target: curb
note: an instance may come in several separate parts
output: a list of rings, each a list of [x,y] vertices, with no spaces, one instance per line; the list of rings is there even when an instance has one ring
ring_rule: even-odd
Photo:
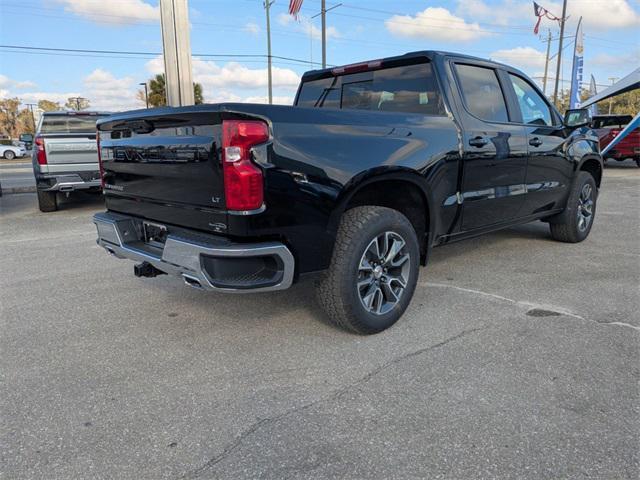
[[[34,186],[12,187],[2,187],[1,193],[0,196],[3,195],[9,194],[30,193],[35,193],[36,191],[36,187],[34,184]]]

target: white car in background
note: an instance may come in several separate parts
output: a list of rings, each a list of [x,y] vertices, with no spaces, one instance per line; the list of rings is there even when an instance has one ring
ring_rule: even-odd
[[[0,145],[0,157],[9,160],[13,160],[14,158],[21,157],[25,156],[27,152],[24,148],[20,146],[6,145]]]

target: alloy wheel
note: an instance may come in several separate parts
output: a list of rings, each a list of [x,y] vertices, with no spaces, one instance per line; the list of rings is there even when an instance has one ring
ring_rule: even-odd
[[[592,220],[593,216],[594,201],[593,196],[594,191],[591,185],[587,182],[582,188],[579,196],[577,213],[578,221],[578,229],[582,232],[587,230]]]
[[[410,274],[411,264],[406,242],[397,232],[387,231],[373,238],[366,248],[362,256],[358,267],[357,288],[361,303],[368,312],[378,315],[383,315],[391,311],[400,300],[407,286]]]

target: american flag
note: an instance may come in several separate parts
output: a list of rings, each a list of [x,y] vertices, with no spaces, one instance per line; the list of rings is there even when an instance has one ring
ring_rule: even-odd
[[[540,24],[543,16],[551,20],[557,21],[561,20],[543,7],[534,1],[533,4],[534,10],[534,14],[537,18],[536,24],[534,28],[534,34],[538,35],[539,29]]]
[[[297,18],[303,2],[303,0],[290,0],[289,7],[289,14]]]

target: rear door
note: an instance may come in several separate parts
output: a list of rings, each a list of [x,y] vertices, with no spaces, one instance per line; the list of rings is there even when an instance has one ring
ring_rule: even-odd
[[[463,126],[463,173],[461,192],[463,209],[462,230],[467,231],[498,224],[518,217],[524,201],[526,171],[527,167],[526,133],[522,125],[514,124],[497,70],[490,64],[473,64],[455,62],[453,66],[463,106],[458,108]]]
[[[550,105],[539,90],[527,79],[514,73],[503,73],[507,80],[517,107],[518,121],[523,124],[527,137],[527,145],[529,158],[526,179],[526,188],[527,192],[525,204],[522,211],[523,216],[538,214],[548,210],[553,210],[563,206],[573,177],[574,163],[565,155],[563,145],[566,139],[565,131],[559,118],[554,114]]]
[[[96,171],[98,161],[96,139],[96,120],[102,116],[94,113],[70,112],[63,114],[44,115],[39,133],[44,139],[47,162],[50,170],[58,170],[66,164],[73,170],[83,163]]]

